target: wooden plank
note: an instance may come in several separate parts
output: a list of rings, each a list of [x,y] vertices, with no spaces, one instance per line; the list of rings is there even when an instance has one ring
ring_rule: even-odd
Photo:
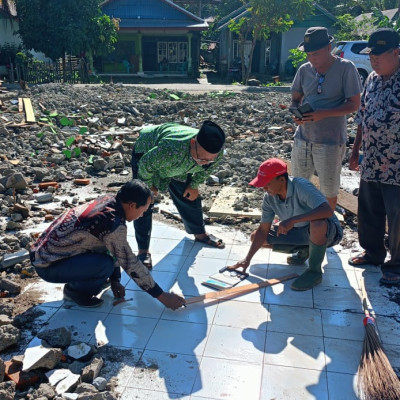
[[[233,206],[237,198],[244,195],[251,196],[251,194],[247,193],[245,194],[241,193],[238,187],[223,187],[214,201],[210,210],[207,212],[210,217],[232,216],[241,217],[248,217],[260,219],[261,215],[261,211],[258,209],[252,209],[248,211],[240,210],[235,210]]]
[[[219,299],[225,299],[234,297],[249,293],[263,287],[271,286],[292,279],[297,278],[299,275],[295,273],[294,274],[286,275],[280,278],[276,279],[271,279],[260,282],[231,288],[223,290],[216,292],[210,292],[194,297],[186,299],[186,304],[190,304],[206,300]]]
[[[26,121],[32,123],[36,122],[36,121],[33,109],[30,98],[23,98],[23,102],[25,111]]]
[[[23,100],[22,98],[18,98],[18,110],[21,114],[23,111]]]

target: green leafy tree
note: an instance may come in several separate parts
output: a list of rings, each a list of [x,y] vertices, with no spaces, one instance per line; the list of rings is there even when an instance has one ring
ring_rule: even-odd
[[[242,77],[245,83],[247,83],[251,70],[254,49],[258,40],[263,40],[268,38],[271,32],[278,33],[288,31],[293,24],[293,19],[297,19],[301,20],[306,15],[312,12],[313,6],[312,0],[250,0],[247,15],[242,17],[238,21],[232,20],[229,25],[229,29],[237,34],[239,38],[240,50],[242,62]],[[251,40],[251,47],[249,57],[247,72],[245,71],[244,54],[244,45],[247,40]],[[290,14],[286,11],[290,9]]]
[[[77,55],[84,52],[105,54],[113,50],[113,45],[117,40],[117,26],[108,16],[103,15],[99,6],[100,0],[23,0],[15,0],[19,22],[19,29],[18,33],[21,37],[25,47],[39,51],[54,60],[62,57],[65,62],[65,54]]]

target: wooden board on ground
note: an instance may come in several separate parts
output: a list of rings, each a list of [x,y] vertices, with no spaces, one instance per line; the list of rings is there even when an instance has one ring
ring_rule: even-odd
[[[23,111],[23,100],[22,98],[18,98],[18,110],[21,114]]]
[[[261,217],[261,211],[258,209],[252,209],[251,211],[237,210],[234,209],[233,206],[237,198],[241,196],[240,189],[236,187],[224,187],[219,193],[216,198],[211,208],[208,212],[209,217],[214,217],[229,216],[259,218]]]
[[[23,102],[25,111],[26,121],[32,123],[36,122],[36,121],[33,109],[30,98],[23,98]]]

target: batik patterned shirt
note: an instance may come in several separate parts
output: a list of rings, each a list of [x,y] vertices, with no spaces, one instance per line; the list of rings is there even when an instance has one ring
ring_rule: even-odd
[[[400,68],[392,77],[386,81],[374,71],[368,76],[361,99],[361,105],[355,121],[361,126],[362,130],[362,144],[363,158],[361,164],[361,180],[380,182],[393,185],[400,185]]]
[[[203,166],[196,163],[190,153],[190,141],[197,135],[199,130],[197,129],[173,123],[168,123],[160,125],[147,127],[142,129],[139,137],[135,144],[135,153],[142,154],[139,163],[138,177],[146,183],[149,187],[153,186],[161,191],[167,190],[170,180],[173,179],[183,182],[187,182],[188,174],[191,174],[190,187],[195,189],[209,177],[217,168],[223,156],[223,152],[221,151],[214,162]]]
[[[154,297],[158,297],[163,291],[155,282],[149,272],[132,251],[127,239],[127,230],[124,212],[120,202],[113,196],[106,195],[86,204],[80,205],[69,210],[54,221],[41,235],[37,241],[30,249],[31,262],[37,268],[47,268],[57,261],[77,255],[90,252],[101,253],[109,252],[117,261],[118,271],[120,265],[133,279],[137,285]]]

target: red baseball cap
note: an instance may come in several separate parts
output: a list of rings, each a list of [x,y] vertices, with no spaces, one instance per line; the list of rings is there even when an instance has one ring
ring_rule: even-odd
[[[257,187],[263,187],[269,183],[272,179],[283,174],[287,173],[287,166],[285,162],[279,159],[275,158],[270,158],[262,163],[259,168],[257,176],[248,184]]]

